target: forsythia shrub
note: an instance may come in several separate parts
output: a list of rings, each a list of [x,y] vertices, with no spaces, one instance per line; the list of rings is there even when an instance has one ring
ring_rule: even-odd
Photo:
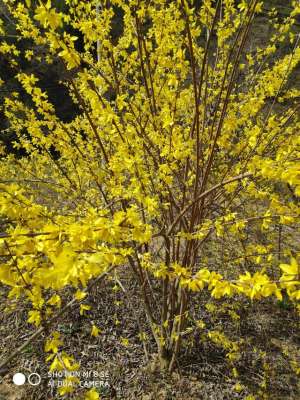
[[[157,344],[162,368],[173,369],[178,355],[193,295],[207,289],[214,298],[244,296],[257,300],[271,296],[281,300],[284,292],[296,306],[300,298],[298,255],[299,250],[287,230],[299,221],[300,173],[299,155],[300,135],[299,108],[297,103],[300,93],[291,83],[290,77],[300,61],[299,35],[295,34],[295,22],[300,13],[300,1],[290,1],[291,13],[280,24],[274,10],[269,13],[271,32],[268,44],[251,50],[249,46],[253,19],[263,11],[265,2],[254,0],[201,1],[131,0],[91,1],[65,0],[65,8],[58,10],[53,1],[26,1],[4,0],[7,10],[14,22],[19,41],[1,41],[0,54],[10,56],[10,64],[27,97],[13,91],[5,99],[4,112],[18,138],[15,146],[26,150],[26,156],[19,158],[1,151],[0,211],[5,225],[0,237],[0,281],[10,288],[8,297],[27,301],[32,306],[27,318],[30,323],[43,326],[64,307],[63,291],[67,287],[74,287],[74,301],[81,302],[80,313],[88,314],[89,306],[83,303],[88,283],[100,276],[117,276],[128,268],[138,282],[146,316]],[[23,58],[38,64],[58,64],[65,71],[61,80],[79,111],[74,119],[67,122],[60,119],[35,73],[24,73],[20,65]],[[51,370],[79,368],[76,362],[65,353],[57,354],[62,343],[55,328],[45,346]],[[112,37],[112,26],[117,10],[122,16],[122,30],[116,37]],[[17,46],[22,40],[30,42],[32,50],[23,50]],[[222,333],[215,332],[210,335],[215,342],[222,341]],[[97,398],[97,394],[90,390],[86,398]],[[77,47],[79,35],[83,44]]]

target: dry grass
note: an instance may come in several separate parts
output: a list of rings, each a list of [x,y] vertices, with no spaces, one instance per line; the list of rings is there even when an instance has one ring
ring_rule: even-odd
[[[205,293],[198,295],[194,301],[192,317],[203,321],[206,326],[185,336],[183,350],[178,361],[178,370],[171,375],[160,372],[154,351],[155,345],[151,338],[134,286],[128,287],[128,293],[135,307],[135,311],[125,303],[115,303],[122,300],[122,293],[113,291],[111,282],[95,289],[88,299],[88,303],[93,306],[88,317],[80,317],[78,307],[72,309],[57,324],[56,328],[61,334],[65,342],[64,350],[81,362],[80,371],[88,371],[109,372],[108,382],[109,386],[100,391],[103,399],[189,399],[220,400],[245,399],[249,394],[258,393],[265,376],[266,386],[264,390],[265,395],[259,394],[257,398],[295,400],[300,397],[300,389],[296,374],[291,369],[291,359],[300,361],[299,342],[299,319],[287,301],[279,305],[276,301],[268,300],[255,304],[242,299],[238,302],[213,301],[217,307],[215,312],[211,313],[205,307],[209,298]],[[57,395],[51,391],[43,347],[45,338],[41,337],[31,345],[1,373],[3,377],[0,384],[0,400],[33,400],[56,399]],[[3,314],[1,327],[0,346],[2,354],[9,354],[10,349],[14,349],[27,339],[33,330],[26,322],[26,312],[21,304],[17,310],[9,314]],[[226,351],[213,343],[207,338],[206,332],[221,329],[231,341],[240,341],[240,359],[231,365],[226,357]],[[12,382],[12,375],[17,372],[28,374],[35,371],[42,376],[42,383],[35,387],[28,384],[17,388]],[[102,330],[101,334],[96,339],[90,336],[91,320]],[[143,345],[138,337],[140,328],[149,335],[148,341]],[[74,399],[79,399],[83,392],[79,390],[74,394]],[[124,346],[121,342],[121,338],[127,338],[130,345]],[[240,377],[233,377],[233,366],[237,369]],[[236,320],[231,317],[233,310],[240,317]],[[240,382],[242,390],[236,390],[236,383]],[[71,296],[66,293],[66,300]]]

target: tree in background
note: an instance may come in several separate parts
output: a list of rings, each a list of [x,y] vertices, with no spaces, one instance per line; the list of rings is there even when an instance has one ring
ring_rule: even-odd
[[[300,179],[299,158],[299,91],[289,79],[300,61],[299,35],[295,29],[296,19],[300,13],[299,1],[290,1],[291,11],[279,24],[275,9],[269,11],[269,21],[272,32],[265,46],[250,51],[249,40],[254,16],[263,11],[264,1],[204,1],[194,9],[192,2],[159,0],[143,1],[88,1],[67,0],[61,11],[50,0],[43,2],[5,0],[6,7],[20,37],[32,42],[32,49],[20,50],[17,43],[1,42],[0,53],[9,54],[17,72],[15,76],[32,102],[24,103],[16,91],[5,98],[4,112],[18,138],[15,146],[25,149],[27,156],[18,159],[9,153],[1,158],[0,209],[5,227],[0,240],[1,261],[0,281],[11,288],[7,296],[31,303],[28,322],[55,330],[55,307],[64,311],[64,288],[74,287],[75,301],[82,301],[94,281],[110,276],[123,288],[122,277],[126,274],[136,281],[149,326],[156,342],[162,368],[173,371],[185,334],[189,328],[192,299],[201,291],[209,291],[214,298],[246,296],[253,300],[273,296],[280,300],[285,293],[296,306],[300,296],[299,288],[298,247],[286,227],[297,223],[299,214]],[[73,119],[66,122],[60,116],[34,73],[25,73],[18,69],[21,55],[30,61],[52,64],[58,62],[63,73],[62,82],[79,111]],[[65,353],[65,364],[58,355],[59,339],[56,331],[46,344],[51,370],[78,367]],[[121,23],[118,32],[111,36],[117,15]],[[69,32],[79,32],[83,46],[75,47],[79,36]],[[80,313],[88,312],[89,306],[81,302]],[[278,57],[277,50],[285,46],[287,50]]]

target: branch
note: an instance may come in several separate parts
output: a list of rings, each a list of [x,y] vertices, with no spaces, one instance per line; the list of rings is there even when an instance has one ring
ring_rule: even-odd
[[[173,230],[181,218],[188,210],[191,207],[197,202],[201,199],[205,197],[220,187],[225,186],[225,185],[238,180],[241,180],[248,177],[252,176],[252,173],[245,173],[232,178],[222,182],[216,185],[202,193],[198,196],[191,202],[180,212],[175,220],[172,224],[167,233],[167,236],[171,234]]]
[[[7,358],[0,362],[0,373],[3,368],[13,359],[19,354],[34,340],[38,337],[52,324],[74,304],[79,300],[74,298],[66,304],[59,312],[59,313],[50,319],[44,327],[40,327],[36,332],[31,335],[27,341],[10,354]],[[90,284],[84,289],[82,291],[87,293],[91,289],[100,281],[114,269],[117,267],[113,266],[106,271],[100,275]]]

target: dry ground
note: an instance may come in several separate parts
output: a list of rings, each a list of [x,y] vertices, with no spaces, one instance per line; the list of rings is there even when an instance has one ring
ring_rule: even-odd
[[[256,394],[256,399],[295,400],[300,398],[300,387],[295,370],[297,361],[299,369],[300,351],[299,319],[292,306],[286,301],[279,304],[274,300],[253,303],[240,299],[239,303],[235,302],[216,301],[212,303],[204,292],[196,297],[193,306],[192,316],[203,321],[202,327],[185,336],[183,349],[178,362],[178,370],[171,375],[160,372],[157,363],[155,353],[155,344],[151,338],[139,300],[133,286],[127,290],[131,300],[131,307],[125,302],[120,304],[123,293],[112,291],[112,283],[102,283],[86,300],[92,307],[88,317],[79,315],[78,305],[74,307],[58,321],[56,328],[61,334],[65,343],[64,350],[81,362],[80,372],[96,371],[110,377],[100,378],[103,382],[100,391],[102,399],[170,399],[220,400],[245,399],[251,394]],[[42,400],[59,398],[51,386],[43,350],[45,337],[40,337],[29,346],[1,372],[0,391],[0,400]],[[0,345],[2,356],[8,355],[10,351],[24,343],[34,330],[26,321],[26,312],[19,304],[14,312],[1,314]],[[233,366],[226,357],[227,351],[213,343],[207,337],[207,332],[221,328],[232,341],[240,341],[240,358]],[[12,383],[12,375],[17,372],[22,372],[27,376],[33,372],[38,372],[42,378],[41,384],[34,386],[27,384],[18,387]],[[91,319],[101,330],[101,334],[96,338],[91,336]],[[140,329],[148,334],[148,340],[143,344],[139,338]],[[208,311],[205,305],[209,302],[217,306],[215,311]],[[83,382],[98,382],[99,378],[83,378]],[[74,394],[73,399],[80,399],[83,392],[79,390]],[[1,313],[6,304],[2,301]],[[1,288],[3,295],[6,288]]]

